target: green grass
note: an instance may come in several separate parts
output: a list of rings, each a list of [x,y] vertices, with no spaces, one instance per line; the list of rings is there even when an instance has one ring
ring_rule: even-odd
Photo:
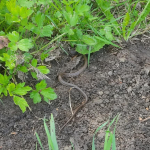
[[[41,89],[45,92],[40,92],[35,87],[25,86],[25,83],[17,83],[15,77],[20,71],[26,75],[31,74],[33,78],[37,80],[46,79],[47,75],[50,71],[43,62],[49,55],[55,42],[55,48],[60,47],[60,43],[64,41],[68,42],[79,54],[88,54],[88,64],[89,66],[91,53],[101,50],[106,45],[110,45],[120,48],[118,41],[120,42],[123,38],[127,41],[134,36],[145,32],[149,30],[149,26],[150,0],[138,0],[134,1],[130,0],[124,1],[126,0],[98,0],[94,1],[86,0],[61,0],[63,1],[55,0],[51,1],[47,0],[43,1],[39,0],[0,0],[0,39],[1,43],[0,58],[0,62],[3,66],[5,74],[0,74],[4,79],[4,81],[0,81],[0,96],[12,96],[15,104],[19,106],[23,113],[29,106],[26,100],[23,96],[29,93],[31,98],[33,99],[33,103],[40,103],[42,99],[40,95],[46,92],[52,96],[46,97],[45,93],[43,101],[48,102],[55,99],[54,93],[51,88]],[[9,39],[3,43],[1,42],[5,39]],[[66,51],[62,46],[61,48],[65,53]],[[36,60],[41,59],[40,62]],[[42,62],[42,65],[39,63]]]
[[[108,150],[113,149],[111,150],[116,150],[116,146],[115,135],[116,125],[119,118],[119,115],[117,115],[109,124],[108,128],[105,132],[105,139],[104,146],[104,150]],[[55,125],[53,116],[51,113],[50,125],[50,129],[48,129],[48,127],[46,123],[46,121],[44,118],[44,126],[47,137],[48,144],[49,148],[49,150],[56,150],[60,149],[58,147],[56,136],[55,129]],[[107,121],[97,128],[94,134],[92,144],[92,150],[96,150],[95,147],[95,137],[98,131],[100,130],[108,124],[109,120]],[[42,149],[43,150],[44,150],[44,146],[43,146],[39,136],[38,135],[36,131],[36,136],[39,144]],[[110,131],[110,127],[114,124],[115,121],[115,126],[113,132]],[[36,150],[38,149],[38,145],[36,143]],[[73,150],[74,148],[73,143],[71,143]]]

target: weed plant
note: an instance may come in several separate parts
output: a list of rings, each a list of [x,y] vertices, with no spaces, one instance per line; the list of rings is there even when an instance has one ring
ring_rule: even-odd
[[[117,44],[123,37],[126,41],[135,35],[145,32],[149,29],[149,24],[150,0],[136,1],[129,0],[125,1],[119,0],[97,0],[93,1],[87,0],[61,0],[63,1],[56,0],[50,1],[52,0],[1,0],[0,3],[0,64],[2,69],[0,76],[0,96],[12,96],[15,104],[19,106],[22,112],[26,112],[26,108],[30,108],[24,96],[29,92],[31,98],[35,104],[41,102],[41,95],[44,101],[48,102],[57,98],[57,95],[51,87],[47,87],[45,79],[49,77],[45,76],[51,71],[44,65],[39,63],[42,62],[49,56],[50,51],[56,49],[50,45],[57,41],[68,41],[73,48],[74,46],[76,51],[82,54],[88,54],[88,61],[89,63],[90,54],[100,50],[105,45],[111,45],[119,47]],[[25,76],[29,74],[36,80],[42,80],[36,84],[35,88],[32,88],[24,82],[22,83],[17,83],[16,78],[18,74],[21,76]],[[39,45],[39,41],[43,41],[48,38],[49,43],[41,42]]]

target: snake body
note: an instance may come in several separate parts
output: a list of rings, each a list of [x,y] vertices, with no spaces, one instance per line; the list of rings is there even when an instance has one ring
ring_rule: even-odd
[[[58,79],[61,84],[75,88],[83,95],[85,99],[82,103],[82,104],[78,106],[75,110],[73,114],[68,121],[64,124],[60,130],[60,133],[64,127],[70,122],[81,108],[87,103],[88,99],[87,95],[82,91],[83,90],[78,87],[78,86],[71,83],[69,83],[65,81],[64,81],[62,77],[73,77],[77,76],[83,72],[86,68],[88,63],[87,64],[87,59],[85,55],[83,55],[84,57],[84,61],[85,61],[83,66],[77,71],[73,73],[63,73],[59,74]]]

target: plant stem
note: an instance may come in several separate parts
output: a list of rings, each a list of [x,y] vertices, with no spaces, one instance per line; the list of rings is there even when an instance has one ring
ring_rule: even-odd
[[[49,43],[45,45],[40,49],[31,53],[32,54],[34,54],[42,50],[52,43],[53,42],[55,41],[66,34],[67,33],[64,33],[60,35],[54,39],[49,42]]]

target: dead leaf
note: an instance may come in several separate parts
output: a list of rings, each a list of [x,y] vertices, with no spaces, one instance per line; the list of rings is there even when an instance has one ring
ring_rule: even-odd
[[[8,47],[9,40],[7,40],[9,39],[3,36],[0,36],[0,49],[5,48],[3,47]]]

